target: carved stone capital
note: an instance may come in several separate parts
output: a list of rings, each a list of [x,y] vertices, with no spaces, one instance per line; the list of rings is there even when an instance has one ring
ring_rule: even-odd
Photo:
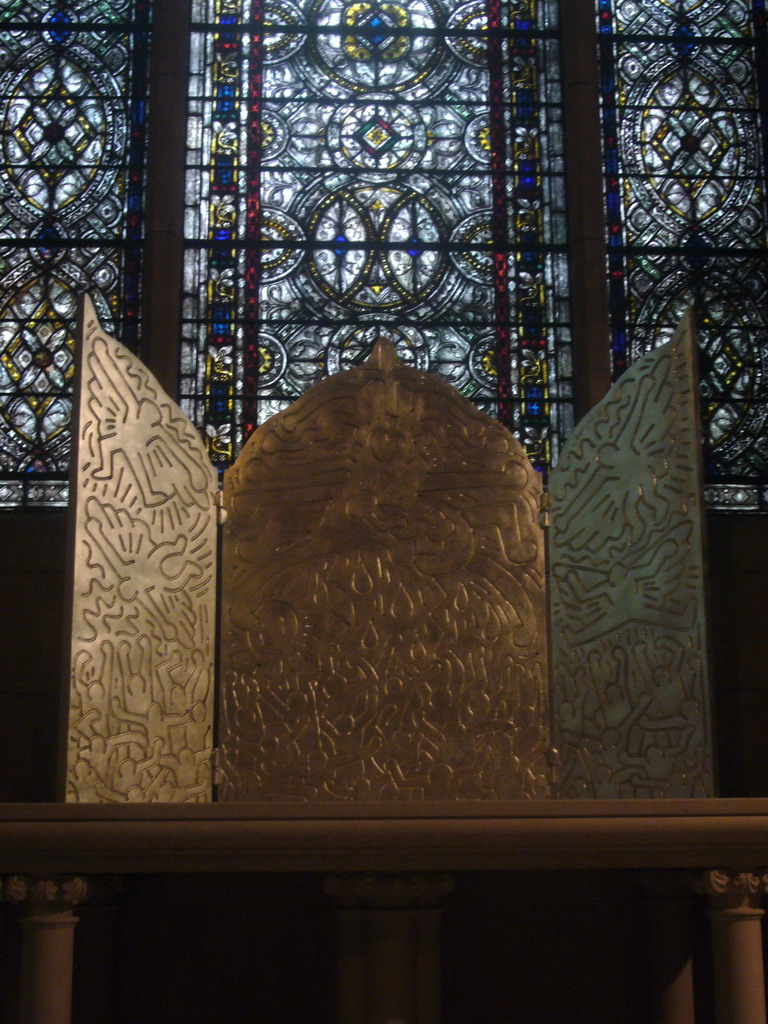
[[[762,915],[761,902],[768,886],[768,869],[756,869],[752,871],[740,871],[731,869],[719,868],[701,871],[694,879],[693,889],[707,896],[711,912],[743,913],[749,916]]]
[[[36,915],[72,911],[77,904],[83,902],[89,894],[89,882],[80,876],[56,876],[40,877],[28,875],[10,875],[3,878],[2,889],[4,898],[8,903],[19,905],[26,915]]]
[[[375,909],[399,909],[439,906],[444,896],[453,891],[455,881],[452,875],[445,873],[361,873],[357,874],[333,874],[325,877],[324,886],[326,893],[337,899],[343,907],[365,907]]]

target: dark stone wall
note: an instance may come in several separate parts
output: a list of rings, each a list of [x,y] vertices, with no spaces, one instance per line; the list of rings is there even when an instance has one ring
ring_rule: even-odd
[[[56,758],[58,745],[60,695],[63,670],[63,643],[66,561],[66,512],[0,512],[0,607],[3,611],[0,632],[0,801],[46,801],[55,799]]]
[[[768,517],[709,514],[708,525],[710,639],[715,696],[714,706],[721,795],[729,797],[768,796],[768,760],[765,756],[765,738],[768,733]]]

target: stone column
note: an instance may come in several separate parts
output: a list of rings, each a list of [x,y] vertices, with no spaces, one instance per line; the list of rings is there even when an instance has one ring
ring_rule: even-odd
[[[684,872],[668,871],[648,871],[641,874],[641,884],[646,896],[646,909],[649,952],[652,1024],[695,1024],[693,976],[689,921],[691,895],[688,876]]]
[[[766,1024],[766,1004],[761,927],[762,912],[761,903],[768,882],[768,873],[762,870],[753,872],[717,869],[701,872],[696,887],[708,897],[712,931],[716,1017],[717,1024]]]
[[[74,929],[78,920],[72,909],[87,896],[88,886],[84,879],[76,877],[35,878],[28,876],[15,875],[6,877],[4,884],[4,896],[10,903],[19,905],[22,937],[19,1024],[71,1024],[71,1008]]]
[[[338,900],[338,1008],[340,1024],[440,1024],[440,902],[453,889],[453,878],[444,874],[351,874],[329,876],[325,882],[326,891]]]

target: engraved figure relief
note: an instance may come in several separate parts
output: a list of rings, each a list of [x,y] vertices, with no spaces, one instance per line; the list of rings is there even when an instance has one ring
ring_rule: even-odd
[[[700,448],[693,353],[693,324],[689,313],[671,342],[640,358],[577,427],[551,477],[550,581],[554,727],[561,760],[557,794],[562,797],[693,797],[713,795],[712,752],[705,618],[701,518]]]
[[[80,327],[80,380],[76,414],[73,504],[75,538],[68,755],[66,797],[68,801],[202,801],[210,799],[216,580],[216,477],[194,427],[138,359],[101,329],[90,301],[86,299]]]
[[[223,555],[221,725],[222,799],[302,800],[512,798],[548,795],[547,767],[548,731],[545,587],[539,480],[514,437],[434,376],[401,366],[390,344],[381,341],[366,364],[323,381],[256,431],[225,478]]]

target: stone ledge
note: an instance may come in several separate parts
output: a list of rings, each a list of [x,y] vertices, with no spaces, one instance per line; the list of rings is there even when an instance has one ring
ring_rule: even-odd
[[[356,871],[691,868],[724,865],[736,867],[768,863],[768,800],[718,800],[477,802],[402,804],[190,804],[186,805],[0,804],[0,872],[65,872]]]

